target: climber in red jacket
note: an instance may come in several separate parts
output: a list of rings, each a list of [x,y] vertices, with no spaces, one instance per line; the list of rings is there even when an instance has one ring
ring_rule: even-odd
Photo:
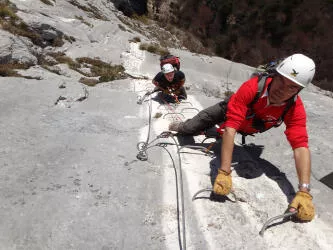
[[[256,76],[245,82],[231,98],[228,102],[224,101],[219,103],[200,112],[194,117],[184,122],[174,122],[169,125],[169,129],[185,135],[195,135],[206,129],[222,123],[219,130],[222,134],[221,165],[214,183],[213,189],[216,194],[223,195],[229,194],[232,186],[231,169],[232,155],[234,147],[234,139],[236,132],[246,135],[265,131],[273,127],[278,127],[283,121],[286,126],[285,133],[294,153],[295,164],[299,181],[299,190],[289,206],[290,211],[298,210],[297,217],[303,221],[311,221],[314,217],[315,212],[310,193],[310,177],[311,169],[310,152],[308,146],[308,136],[306,126],[306,113],[301,98],[297,95],[303,88],[307,87],[314,77],[315,71],[315,64],[313,60],[301,54],[295,54],[286,58],[278,65],[273,73],[264,78],[263,89],[257,97],[260,79]]]

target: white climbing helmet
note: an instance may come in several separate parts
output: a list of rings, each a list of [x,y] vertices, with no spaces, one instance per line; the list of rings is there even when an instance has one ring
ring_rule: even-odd
[[[313,60],[306,56],[302,54],[293,54],[285,59],[278,65],[276,69],[279,74],[289,79],[299,85],[303,87],[307,87],[312,80],[314,76],[315,72],[315,64]]]
[[[168,64],[164,64],[162,67],[162,71],[164,74],[172,72],[175,70],[173,66],[171,65],[173,64],[166,63]]]

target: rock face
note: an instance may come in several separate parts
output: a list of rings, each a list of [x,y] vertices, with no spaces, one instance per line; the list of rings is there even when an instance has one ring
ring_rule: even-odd
[[[296,52],[307,54],[315,60],[317,67],[316,80],[323,79],[332,80],[331,68],[333,67],[333,39],[330,32],[333,25],[333,2],[325,0],[311,1],[284,1],[256,0],[222,1],[200,0],[147,0],[147,12],[150,17],[161,22],[164,27],[171,24],[200,38],[202,45],[187,43],[185,47],[196,52],[205,52],[209,50],[213,53],[228,59],[254,66],[279,58],[284,57]],[[141,4],[145,1],[135,1]]]
[[[33,55],[37,53],[37,49],[29,39],[22,37],[15,36],[5,31],[0,30],[0,63],[2,64],[13,63],[17,63],[31,65],[35,65],[37,62],[37,58]]]

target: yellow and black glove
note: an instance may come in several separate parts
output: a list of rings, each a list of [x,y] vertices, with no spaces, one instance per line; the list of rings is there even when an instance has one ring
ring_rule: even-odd
[[[219,169],[218,172],[218,174],[215,180],[213,188],[214,193],[220,195],[226,195],[230,193],[232,186],[232,182],[231,173],[228,173],[223,170]]]
[[[293,208],[297,210],[297,218],[303,221],[311,221],[314,217],[315,213],[315,209],[313,204],[312,201],[312,197],[309,193],[301,191],[297,191],[296,195],[292,201],[289,206],[289,210],[291,210]]]

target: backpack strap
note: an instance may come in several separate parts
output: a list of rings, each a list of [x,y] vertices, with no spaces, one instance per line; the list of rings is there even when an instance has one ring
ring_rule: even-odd
[[[255,116],[255,113],[253,111],[253,105],[258,101],[260,97],[263,93],[266,81],[269,75],[264,73],[262,74],[258,74],[258,89],[254,98],[249,105],[249,109],[251,110],[250,115],[247,116],[246,119],[249,119]]]
[[[267,74],[258,74],[258,89],[255,96],[253,100],[251,101],[250,105],[251,109],[254,103],[255,104],[258,100],[262,94],[265,86],[266,80],[267,79],[269,75]]]
[[[263,73],[258,75],[258,89],[256,94],[254,98],[249,105],[250,111],[251,109],[250,115],[247,116],[246,119],[250,119],[255,117],[255,113],[253,111],[253,106],[258,100],[263,93],[266,81],[266,80],[270,75],[271,74]],[[285,116],[290,108],[293,106],[297,98],[297,94],[296,94],[288,100],[286,105],[281,116],[279,117],[278,122],[272,127],[279,127],[282,123],[284,120]],[[265,129],[263,130],[259,131],[262,132],[266,131],[266,129]]]
[[[286,105],[281,116],[280,115],[279,121],[278,123],[273,126],[275,127],[279,127],[282,123],[284,120],[285,116],[291,107],[295,104],[297,97],[297,95],[294,96],[288,100]]]

